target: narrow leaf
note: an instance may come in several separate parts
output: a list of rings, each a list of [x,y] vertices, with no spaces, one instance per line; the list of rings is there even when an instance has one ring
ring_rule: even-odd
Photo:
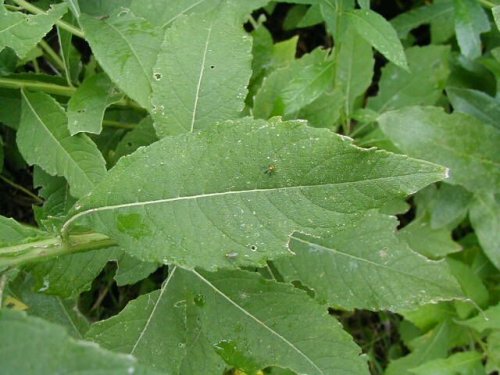
[[[113,82],[131,98],[138,102],[143,108],[150,109],[151,83],[153,79],[153,69],[161,42],[161,32],[145,20],[136,16],[127,9],[123,9],[107,18],[100,20],[90,16],[82,15],[79,20],[84,31],[86,39],[90,45],[97,60]]]
[[[93,188],[95,184],[103,178],[106,172],[104,159],[95,145],[89,138],[82,134],[71,137],[67,128],[67,117],[60,105],[48,95],[43,93],[32,93],[22,91],[23,100],[20,126],[17,133],[17,142],[20,152],[28,163],[38,165],[48,173],[52,175],[64,176],[68,181],[73,196],[79,197],[85,195]]]
[[[234,23],[231,12],[214,12],[207,15],[193,15],[179,19],[166,33],[154,71],[155,80],[153,84],[152,111],[155,127],[160,137],[198,130],[220,121],[236,118],[243,108],[251,72],[251,40],[240,24]]]
[[[101,73],[93,76],[85,80],[72,96],[68,103],[67,113],[68,117],[68,125],[71,135],[83,132],[98,134],[102,131],[102,122],[106,108],[112,104],[117,102],[123,98],[123,94],[118,91],[106,75]]]
[[[200,266],[209,269],[255,264],[265,265],[265,260],[290,253],[287,247],[288,236],[295,231],[314,234],[317,229],[334,230],[356,213],[382,206],[387,202],[403,196],[443,177],[444,168],[380,151],[359,149],[343,138],[326,130],[307,127],[301,122],[242,120],[212,126],[202,132],[165,138],[122,159],[98,188],[75,205],[76,209],[62,231],[68,232],[75,223],[85,225],[118,241],[121,247],[132,255],[147,261],[171,262],[188,267]],[[156,181],[146,186],[143,181]]]
[[[0,5],[0,51],[7,47],[12,48],[20,58],[24,58],[36,45],[52,28],[55,22],[60,19],[67,10],[66,4],[53,4],[46,13],[35,15],[29,15],[19,12],[15,12],[7,11],[2,1]]]
[[[345,13],[347,16],[361,37],[362,37],[389,60],[403,69],[408,70],[408,67],[404,51],[396,32],[389,22],[385,20],[382,16],[375,12],[368,9],[361,9],[359,10],[351,10]]]
[[[445,263],[430,261],[414,252],[394,235],[396,223],[395,218],[369,211],[362,218],[352,218],[333,236],[322,238],[308,237],[297,233],[292,235],[290,246],[296,256],[280,259],[274,262],[281,275],[288,281],[298,281],[315,291],[316,298],[321,302],[351,310],[355,308],[374,310],[384,310],[399,311],[416,307],[422,304],[463,297],[460,288]]]
[[[446,114],[442,109],[433,107],[411,107],[386,113],[379,117],[379,123],[383,131],[394,144],[402,151],[411,156],[441,164],[450,168],[450,178],[446,181],[455,184],[459,184],[474,192],[479,191],[494,191],[500,185],[500,154],[497,147],[500,143],[500,131],[490,126],[485,125],[472,117],[460,113]]]
[[[490,30],[490,24],[485,11],[477,1],[473,0],[454,0],[455,12],[455,27],[456,37],[461,51],[463,55],[470,59],[478,58],[481,54],[481,45],[480,34]]]
[[[409,371],[413,374],[420,375],[459,375],[486,374],[482,364],[483,354],[475,351],[470,351],[468,352],[456,353],[451,355],[445,359],[438,359],[427,362]]]
[[[110,352],[88,342],[73,340],[63,328],[38,318],[29,317],[23,313],[2,309],[0,313],[0,360],[3,372],[11,374],[30,374],[83,373],[91,375],[96,375],[108,373],[115,373],[154,374],[154,372],[138,365],[134,357],[122,355]]]

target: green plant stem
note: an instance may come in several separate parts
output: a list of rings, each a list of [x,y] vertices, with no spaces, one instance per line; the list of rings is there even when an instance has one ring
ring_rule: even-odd
[[[26,264],[34,263],[58,256],[104,248],[115,245],[115,241],[104,235],[96,233],[86,233],[75,235],[70,235],[64,242],[61,237],[54,237],[33,242],[0,248],[0,269],[4,267],[17,267]]]
[[[41,198],[37,196],[27,189],[22,186],[17,184],[3,175],[0,175],[0,179],[2,180],[14,188],[22,192],[32,198],[37,204],[41,204],[44,202]]]
[[[9,78],[0,77],[0,88],[19,89],[26,89],[34,91],[41,91],[50,94],[62,96],[71,97],[77,89],[75,87],[65,86],[51,83],[29,80],[25,80]],[[113,104],[115,106],[135,109],[136,110],[143,111],[145,110],[136,103],[128,98],[125,98]]]
[[[487,0],[478,0],[480,4],[484,6],[489,8],[493,8],[494,7],[498,5]]]
[[[46,52],[49,57],[58,67],[64,71],[66,70],[64,63],[57,53],[51,48],[49,44],[42,39],[39,43],[41,48]]]
[[[59,20],[55,22],[60,28],[64,29],[74,35],[83,39],[84,35],[83,31],[64,21]],[[47,13],[43,10],[24,0],[13,0],[13,2],[20,6],[24,9],[34,14],[45,14]]]
[[[14,89],[29,89],[35,91],[42,91],[51,94],[63,96],[70,96],[74,93],[76,89],[72,87],[58,85],[56,84],[37,81],[27,80],[23,80],[8,78],[0,77],[0,87]]]

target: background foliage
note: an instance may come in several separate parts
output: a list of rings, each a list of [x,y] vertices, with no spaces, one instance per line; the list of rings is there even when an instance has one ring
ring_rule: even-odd
[[[494,374],[500,372],[500,106],[500,4],[495,0],[374,1],[334,0],[244,0],[119,0],[51,1],[1,0],[0,7],[0,349],[0,372],[26,374],[76,373],[97,374],[379,374],[466,375]]]

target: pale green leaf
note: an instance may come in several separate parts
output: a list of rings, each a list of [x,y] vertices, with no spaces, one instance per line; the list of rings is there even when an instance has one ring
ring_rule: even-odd
[[[327,311],[309,298],[305,293],[287,285],[261,279],[257,274],[241,271],[210,273],[203,273],[174,268],[160,290],[151,293],[129,304],[123,312],[106,321],[95,324],[89,332],[89,336],[108,348],[134,354],[140,361],[165,370],[167,365],[163,359],[169,354],[168,348],[177,347],[173,354],[175,358],[184,351],[190,352],[192,343],[185,347],[184,326],[187,322],[175,317],[187,309],[197,309],[189,318],[198,318],[200,332],[214,350],[232,367],[237,367],[251,374],[271,364],[286,367],[299,373],[316,374],[336,373],[341,374],[366,374],[367,370],[363,360],[358,357],[359,350],[337,322],[327,315]],[[302,324],[305,317],[308,322],[307,327]],[[204,368],[198,367],[196,374]],[[151,346],[158,350],[150,351]],[[129,333],[124,336],[125,328]],[[199,366],[204,366],[202,361]]]
[[[500,325],[500,303],[480,312],[478,315],[470,319],[464,321],[460,321],[459,324],[468,326],[480,333],[482,333],[487,330],[492,330],[499,329]]]
[[[490,23],[486,13],[480,4],[480,3],[474,0],[454,0],[455,14],[455,27],[456,37],[461,51],[463,55],[470,59],[478,58],[481,54],[481,43],[480,34],[490,30]]]
[[[22,91],[22,111],[20,124],[17,134],[17,142],[20,152],[28,163],[38,165],[48,173],[52,175],[63,176],[67,179],[73,196],[78,197],[85,195],[93,188],[95,184],[103,178],[106,172],[104,159],[93,142],[89,138],[82,134],[70,136],[67,126],[67,118],[63,109],[53,98],[43,93],[33,93]]]
[[[115,239],[125,251],[146,261],[172,262],[189,268],[198,266],[213,270],[219,268],[254,264],[265,265],[266,260],[290,253],[287,247],[288,236],[295,231],[313,234],[320,229],[334,233],[338,226],[369,209],[379,207],[444,177],[444,168],[381,151],[358,149],[349,140],[325,130],[306,127],[303,122],[282,122],[278,119],[269,123],[249,118],[212,126],[201,132],[165,138],[122,159],[98,188],[77,204],[63,231],[67,232],[76,224],[81,224]],[[147,185],[143,181],[155,181]]]
[[[470,220],[484,252],[495,266],[500,270],[500,197],[498,194],[490,193],[482,193],[480,194],[476,194],[471,205],[470,212]]]
[[[440,258],[452,253],[460,252],[463,248],[457,243],[452,240],[451,233],[451,229],[439,228],[441,229],[433,229],[428,221],[421,218],[413,221],[402,229],[399,233],[399,237],[409,244],[411,249],[429,258],[434,259]]]
[[[442,109],[433,107],[411,107],[386,113],[379,117],[379,124],[386,135],[399,149],[408,155],[444,165],[450,168],[450,175],[446,182],[454,184],[459,184],[471,191],[489,191],[497,189],[500,184],[500,154],[497,149],[500,142],[500,131],[490,126],[484,124],[472,117],[461,113],[446,114]]]
[[[307,120],[310,125],[316,127],[323,127],[333,129],[337,127],[338,123],[345,100],[344,99],[344,94],[338,89],[334,89],[332,90],[328,90],[310,104],[301,109],[297,117],[303,119]]]
[[[142,375],[156,373],[138,365],[134,357],[110,352],[88,342],[75,340],[61,327],[38,318],[30,317],[23,313],[7,310],[0,310],[0,361],[3,373],[10,374],[37,375],[42,374],[57,374],[55,373],[82,375],[127,374],[132,373]]]
[[[432,185],[417,193],[415,197],[415,202],[417,206],[418,215],[428,215],[431,229],[437,229],[444,228],[453,229],[466,217],[473,195],[465,189],[458,185],[452,185],[441,182],[440,186]]]
[[[83,132],[98,134],[102,131],[102,123],[106,108],[112,104],[117,102],[123,98],[123,94],[118,91],[110,80],[105,74],[101,73],[87,78],[75,92],[69,100],[67,109],[68,123],[68,127],[71,135]]]
[[[492,97],[480,91],[463,88],[452,88],[446,88],[447,95],[453,107],[454,111],[466,113],[471,115],[488,124],[500,129],[500,100]]]
[[[164,39],[153,74],[152,114],[157,132],[160,137],[198,130],[220,121],[236,118],[243,109],[249,80],[251,75],[251,40],[240,24],[234,22],[231,11],[215,11],[209,14],[193,15],[179,19],[166,31]]]
[[[298,281],[314,291],[316,298],[321,302],[351,310],[355,308],[375,310],[384,310],[399,311],[412,308],[422,304],[461,297],[462,293],[458,285],[450,273],[446,263],[431,261],[415,253],[395,236],[396,218],[374,212],[366,212],[363,217],[350,219],[332,236],[325,238],[315,238],[294,234],[290,243],[291,250],[295,253],[294,257],[279,259],[273,263],[286,281]]]
[[[443,17],[453,17],[454,11],[453,3],[450,0],[445,2],[434,2],[430,4],[426,3],[425,5],[412,9],[406,12],[401,13],[390,21],[400,38],[407,38],[408,34],[414,29],[422,25],[431,23],[434,19],[438,20]]]
[[[434,44],[439,44],[448,43],[451,38],[455,36],[455,32],[454,15],[455,8],[452,0],[434,0],[432,4],[438,4],[441,6],[446,7],[450,10],[437,15],[430,20],[430,26],[431,42]]]
[[[0,5],[0,51],[7,47],[12,48],[20,58],[24,58],[51,29],[56,21],[60,19],[67,10],[66,4],[53,4],[47,12],[37,15],[29,15],[19,12],[6,11],[3,1]]]
[[[375,12],[368,9],[361,9],[357,10],[350,10],[345,13],[358,33],[362,37],[389,60],[398,66],[406,70],[408,69],[405,53],[396,32],[389,22],[385,20],[382,16]]]
[[[487,375],[483,367],[482,362],[483,354],[475,351],[468,351],[470,352],[455,353],[445,359],[438,359],[427,362],[409,371],[413,374],[420,375]]]
[[[364,93],[372,83],[374,60],[371,47],[367,42],[351,29],[348,29],[340,45],[338,55],[338,63],[335,69],[335,87],[344,93],[344,115],[349,119],[354,108],[355,100]]]
[[[128,96],[136,101],[144,108],[150,110],[151,83],[153,79],[153,67],[156,61],[161,42],[162,32],[154,27],[147,21],[135,15],[127,9],[123,9],[106,19],[98,19],[82,14],[79,20],[85,33],[85,37],[90,46],[95,57],[112,81]]]
[[[295,75],[288,77],[288,82],[281,92],[281,97],[285,106],[285,114],[294,113],[315,100],[331,86],[334,78],[335,69],[334,68],[334,62],[325,56],[325,61],[318,63],[306,66]]]
[[[411,353],[401,358],[391,361],[384,374],[385,375],[408,375],[412,374],[409,370],[429,361],[441,358],[446,358],[452,335],[452,330],[455,328],[449,320],[445,320],[424,335],[417,338],[414,344],[416,347]]]
[[[246,0],[242,2],[230,2],[223,0],[178,0],[174,1],[156,0],[131,0],[130,7],[133,12],[139,16],[143,17],[156,26],[163,28],[170,27],[173,23],[184,15],[197,14],[206,14],[212,11],[219,11],[222,6],[232,6],[235,10],[238,21],[242,21],[244,17],[248,15],[254,10],[266,5],[271,0]]]
[[[314,4],[309,7],[304,16],[299,22],[296,27],[303,28],[310,27],[321,23],[324,22],[323,19],[321,12],[321,8],[319,4]]]
[[[289,86],[291,77],[307,76],[306,72],[313,70],[313,66],[324,64],[328,56],[326,51],[321,49],[315,49],[314,51],[301,57],[302,58],[290,61],[285,59],[282,64],[279,64],[276,69],[264,78],[261,86],[254,97],[254,102],[253,113],[254,117],[267,119],[273,116],[284,115],[286,110],[283,95],[284,90]],[[323,82],[316,86],[324,86],[324,92],[328,84],[333,85],[333,78],[328,82]],[[291,41],[288,48],[295,44],[295,41]],[[289,90],[289,95],[294,95],[293,90]],[[303,99],[307,102],[307,97]],[[283,45],[286,50],[287,48]]]
[[[379,84],[379,90],[376,97],[369,98],[368,103],[368,108],[378,112],[382,112],[411,105],[433,105],[442,95],[442,91],[445,85],[446,80],[449,74],[448,61],[450,54],[450,48],[447,46],[431,46],[421,47],[413,47],[406,50],[410,72],[402,69],[391,63],[390,63],[382,69],[382,75]]]
[[[459,301],[457,304],[462,305],[457,308],[457,313],[462,317],[468,316],[471,312],[476,311],[476,306],[484,307],[487,306],[489,299],[489,292],[484,283],[481,279],[476,270],[467,264],[450,256],[446,259],[451,271],[459,283],[466,296],[475,302],[476,305],[466,302]]]
[[[118,267],[114,278],[118,286],[133,284],[139,282],[147,277],[157,269],[159,265],[157,263],[147,262],[142,262],[136,258],[129,255],[123,252],[117,259]]]

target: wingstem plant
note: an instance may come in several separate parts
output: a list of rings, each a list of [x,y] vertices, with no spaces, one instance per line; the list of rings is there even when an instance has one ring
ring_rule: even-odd
[[[438,374],[487,374],[500,371],[499,292],[500,270],[500,128],[498,124],[499,38],[500,3],[472,0],[395,3],[346,0],[296,0],[283,3],[260,0],[188,0],[46,1],[4,0],[0,3],[0,168],[2,187],[0,226],[0,373],[45,374],[73,372],[123,374]]]

